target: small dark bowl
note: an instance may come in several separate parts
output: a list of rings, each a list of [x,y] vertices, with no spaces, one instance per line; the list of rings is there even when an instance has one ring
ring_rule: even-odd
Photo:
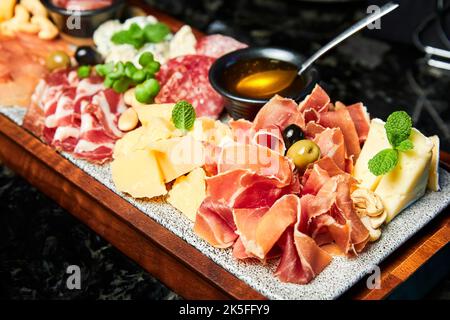
[[[43,4],[46,6],[53,21],[63,35],[65,35],[71,38],[91,38],[94,32],[100,25],[108,20],[115,19],[120,17],[125,4],[125,0],[116,0],[109,6],[97,9],[78,11],[75,16],[73,11],[64,9],[53,4],[52,0],[42,0]],[[79,18],[79,28],[72,20],[75,18]]]
[[[243,118],[249,120],[253,120],[257,113],[263,105],[271,99],[257,99],[240,96],[226,89],[225,81],[223,75],[225,70],[237,62],[243,60],[258,58],[270,58],[291,63],[299,67],[305,59],[302,55],[287,49],[271,47],[251,47],[234,51],[216,60],[209,70],[209,80],[214,89],[224,97],[226,101],[226,109],[231,116],[235,119]],[[317,70],[311,67],[302,74],[305,84],[302,90],[293,96],[285,96],[298,102],[311,92],[314,86],[318,81],[319,77]]]

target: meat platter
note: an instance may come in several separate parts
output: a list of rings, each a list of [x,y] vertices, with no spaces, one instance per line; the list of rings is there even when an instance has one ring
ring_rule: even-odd
[[[0,113],[36,136],[56,156],[64,158],[99,183],[106,192],[112,192],[182,240],[184,246],[192,247],[253,290],[259,295],[272,299],[331,299],[339,297],[445,209],[450,202],[450,174],[439,166],[439,137],[426,137],[412,126],[409,115],[398,109],[386,119],[370,119],[370,107],[354,101],[347,105],[332,99],[318,83],[299,101],[271,93],[253,119],[231,119],[224,108],[229,101],[210,83],[208,74],[215,63],[240,50],[246,50],[247,45],[224,35],[201,35],[187,26],[165,23],[158,15],[138,16],[123,21],[109,20],[100,25],[93,34],[94,46],[74,46],[61,39],[55,26],[51,30],[45,7],[34,1],[11,2],[12,13],[0,26],[3,33],[0,39],[1,58]],[[26,77],[20,65],[30,66],[33,77]],[[12,55],[23,57],[10,64]],[[243,85],[245,77],[235,81]]]

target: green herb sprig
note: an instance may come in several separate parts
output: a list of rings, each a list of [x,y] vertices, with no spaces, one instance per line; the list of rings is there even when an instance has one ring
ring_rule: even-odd
[[[179,129],[184,131],[188,131],[193,128],[196,116],[195,110],[193,106],[188,102],[184,100],[180,100],[182,101],[177,102],[173,109],[172,114],[172,122],[174,123],[175,127]]]
[[[399,157],[399,152],[405,152],[414,148],[413,142],[409,139],[412,127],[412,119],[405,111],[395,111],[388,118],[385,125],[385,129],[388,140],[392,147],[379,151],[368,163],[368,167],[371,172],[372,173],[377,176],[383,175],[393,170],[398,163]]]
[[[147,24],[143,29],[136,23],[131,24],[129,28],[125,30],[119,31],[113,34],[111,38],[111,41],[116,44],[128,44],[133,46],[134,48],[139,49],[147,43],[158,43],[163,41],[170,32],[170,28],[166,25],[162,23],[158,22],[153,24]]]

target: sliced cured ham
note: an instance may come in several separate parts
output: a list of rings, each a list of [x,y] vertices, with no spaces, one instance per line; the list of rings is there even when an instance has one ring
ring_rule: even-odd
[[[249,144],[247,145],[235,144],[224,147],[219,158],[218,167],[218,172],[220,173],[231,170],[240,169],[248,169],[260,175],[274,178],[278,180],[282,186],[289,184],[291,182],[293,166],[292,162],[282,155],[268,148],[262,146]]]
[[[320,148],[322,157],[325,156],[331,158],[341,170],[345,170],[346,166],[345,160],[346,156],[346,153],[344,136],[340,128],[328,128],[315,136],[313,140]]]
[[[368,113],[366,108],[364,107],[362,103],[357,103],[346,107],[354,123],[356,130],[358,134],[360,143],[364,143],[367,138],[370,126],[370,117]]]
[[[292,99],[284,98],[280,97],[282,96],[275,95],[270,101],[266,103],[258,113],[255,118],[253,122],[253,128],[256,132],[261,129],[269,128],[274,126],[278,126],[282,130],[289,125],[294,123],[301,127],[305,125],[303,117],[298,108],[297,104]]]
[[[300,206],[300,199],[294,195],[285,195],[275,202],[270,208],[264,207],[256,209],[234,209],[233,212],[238,233],[247,254],[250,254],[261,259],[265,258],[287,228],[295,223],[299,214]]]
[[[47,75],[48,71],[45,65],[45,60],[52,51],[61,50],[70,53],[68,45],[61,40],[53,40],[51,41],[39,39],[38,36],[18,33],[13,37],[0,35],[0,105],[7,106],[16,106],[29,107],[31,101],[31,97],[39,80]]]
[[[194,232],[213,246],[219,248],[226,248],[232,246],[238,236],[235,232],[236,228],[233,219],[231,209],[227,206],[210,198],[205,198],[200,207],[197,214],[194,227]]]
[[[340,128],[343,134],[344,139],[347,152],[347,156],[354,156],[355,161],[356,160],[361,150],[359,141],[359,137],[354,123],[349,111],[345,108],[334,111],[326,112],[320,114],[319,124],[325,127],[332,128]]]
[[[122,95],[116,93],[111,89],[104,88],[102,80],[97,77],[91,77],[79,81],[75,71],[63,70],[51,74],[41,81],[37,87],[33,96],[33,104],[30,108],[24,120],[24,126],[40,137],[47,143],[60,151],[73,152],[75,156],[97,163],[103,163],[111,158],[114,144],[123,134],[117,127],[118,117],[126,108]]]
[[[316,85],[310,95],[309,95],[299,104],[299,108],[301,112],[304,112],[311,109],[315,110],[321,113],[322,112],[328,111],[328,110],[330,99],[327,93],[318,85]]]

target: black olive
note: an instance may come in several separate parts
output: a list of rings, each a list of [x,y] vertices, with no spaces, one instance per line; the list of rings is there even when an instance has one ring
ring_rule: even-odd
[[[77,48],[77,50],[75,54],[75,58],[79,65],[90,65],[90,66],[99,64],[103,63],[103,59],[100,53],[96,51],[93,47],[87,46],[82,46]]]
[[[288,126],[283,130],[283,139],[287,150],[288,149],[289,149],[291,145],[300,140],[304,139],[304,134],[301,128],[294,124],[292,124]]]

